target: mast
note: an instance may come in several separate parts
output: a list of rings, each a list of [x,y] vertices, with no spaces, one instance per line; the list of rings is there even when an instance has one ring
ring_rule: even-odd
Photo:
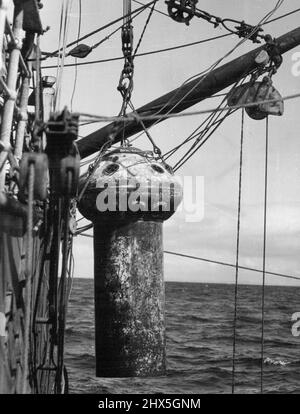
[[[259,67],[259,63],[256,62],[256,58],[261,51],[265,49],[264,45],[252,51],[247,53],[200,77],[195,79],[176,89],[137,109],[137,114],[141,116],[148,116],[156,114],[164,115],[168,113],[179,113],[232,85],[240,79]],[[125,133],[120,134],[123,130],[123,125],[116,122],[111,123],[79,140],[77,144],[82,159],[98,151],[103,144],[107,142],[112,133],[116,134],[115,137],[115,142],[119,142],[123,136],[126,139],[133,135],[142,131],[143,127],[139,122],[134,120],[127,123]],[[276,45],[278,53],[283,54],[300,45],[300,26],[276,39]],[[155,123],[163,121],[163,116],[160,121],[148,120],[143,121],[145,127],[149,128]]]

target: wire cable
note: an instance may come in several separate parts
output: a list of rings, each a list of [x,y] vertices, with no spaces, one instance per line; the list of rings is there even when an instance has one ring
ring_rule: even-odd
[[[144,116],[139,114],[139,119],[143,120],[161,120],[175,118],[186,117],[198,115],[203,114],[207,114],[215,112],[222,112],[226,110],[233,110],[253,107],[262,104],[266,104],[275,103],[281,101],[286,101],[295,99],[300,97],[300,93],[295,93],[297,94],[288,95],[284,97],[273,99],[259,101],[238,105],[226,106],[228,107],[217,109],[219,108],[215,108],[190,112],[168,114],[164,115],[146,115]],[[94,122],[104,122],[123,121],[128,122],[137,121],[137,117],[133,114],[128,114],[125,119],[120,117],[114,116],[102,116],[79,112],[78,115],[84,117],[90,118],[94,118]]]
[[[229,34],[225,34],[212,37],[193,42],[175,46],[146,52],[138,53],[134,57],[140,57],[163,53],[167,52],[197,45],[224,38],[233,36],[230,32]],[[101,63],[107,63],[115,61],[123,60],[125,57],[120,56],[116,57],[85,62],[81,62],[77,63],[77,66],[82,66]],[[56,65],[46,65],[42,67],[43,69],[56,68]],[[72,63],[70,64],[65,64],[65,67],[72,67],[76,64]],[[120,30],[120,28],[117,29]]]
[[[268,185],[268,149],[269,143],[268,145],[269,137],[269,120],[267,115],[266,122],[266,126],[265,149],[265,166],[264,189],[264,217],[263,240],[263,269],[262,292],[262,301],[261,316],[262,320],[261,331],[261,394],[263,394],[264,360],[264,340],[265,326],[264,328],[265,322],[265,296],[266,268],[266,253],[267,231],[267,207]]]
[[[91,32],[85,35],[78,39],[67,44],[66,47],[67,48],[76,44],[76,43],[86,39],[102,31],[119,22],[123,20],[124,18],[132,16],[141,10],[143,10],[152,5],[153,2],[158,0],[152,0],[152,1],[136,9],[129,14],[130,15],[123,16],[110,22]],[[56,56],[61,50],[60,48],[50,53],[44,53],[47,57]]]
[[[239,274],[239,260],[240,238],[240,227],[241,207],[242,185],[242,179],[243,157],[243,152],[244,130],[244,119],[245,117],[244,110],[242,110],[240,147],[240,156],[239,171],[238,194],[238,205],[237,228],[237,233],[236,256],[236,262],[235,281],[234,304],[234,310],[233,333],[233,346],[232,369],[232,395],[235,391],[235,374],[236,352],[236,344],[237,324],[238,296]]]
[[[78,0],[79,15],[78,26],[77,41],[77,45],[78,45],[81,31],[82,15],[82,0]],[[73,101],[75,94],[77,83],[78,71],[78,67],[79,66],[75,65],[75,75],[73,89],[71,97],[70,107],[71,113],[73,110]],[[75,63],[77,63],[77,57],[75,57]]]

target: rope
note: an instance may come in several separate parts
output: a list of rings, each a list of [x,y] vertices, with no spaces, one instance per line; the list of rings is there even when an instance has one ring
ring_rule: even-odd
[[[236,269],[236,264],[228,263],[226,262],[209,259],[196,256],[189,255],[165,250],[164,253],[170,255],[178,256],[179,257],[186,258],[194,260],[201,261],[208,263],[229,267]],[[277,277],[300,281],[300,277],[279,273],[269,271],[265,271],[265,275],[266,274]],[[258,273],[262,273],[264,272],[260,269],[254,268],[239,265],[239,269],[244,270],[246,270]],[[94,236],[89,234],[85,234],[78,231],[76,235],[78,235],[89,238],[93,238]],[[88,229],[93,227],[92,223],[89,227],[81,231],[85,231]]]
[[[150,22],[151,18],[153,14],[154,8],[158,0],[154,0],[156,1],[153,3],[150,11],[144,26],[139,40],[136,47],[134,52],[133,55],[133,59],[134,59],[142,42],[145,32]]]
[[[282,15],[278,17],[268,21],[268,22],[264,23],[266,24],[264,25],[269,24],[282,19],[286,17],[294,14],[300,11],[300,8],[296,9],[292,11]]]
[[[263,386],[264,364],[264,338],[265,312],[265,291],[266,269],[265,271],[266,263],[266,255],[267,221],[267,202],[268,180],[268,151],[269,129],[269,121],[267,116],[266,121],[266,132],[265,165],[265,175],[264,182],[265,186],[264,201],[264,218],[263,241],[263,270],[262,293],[262,305],[261,314],[262,318],[261,341],[261,393],[263,393]]]
[[[106,24],[91,32],[85,35],[78,39],[67,44],[66,47],[67,48],[76,44],[100,32],[121,21],[125,18],[128,17],[132,16],[142,10],[144,10],[148,7],[152,5],[153,1],[154,2],[158,0],[152,0],[152,1],[136,9],[129,14],[121,17],[110,22],[111,23]],[[55,56],[61,51],[61,47],[53,52],[49,53],[45,53],[47,58]]]
[[[167,254],[181,257],[196,260],[205,262],[234,268],[236,269],[236,264],[233,264],[225,262],[213,260],[196,256],[193,256],[175,252],[165,250],[164,253]],[[300,277],[279,273],[267,271],[264,273],[273,276],[285,278],[300,281]],[[259,273],[263,273],[263,271],[259,269],[239,265],[239,269],[244,270],[246,270]],[[92,235],[88,235],[80,234],[83,236],[89,237],[93,237]]]
[[[300,92],[295,94],[289,95],[278,99],[262,100],[250,103],[243,104],[239,105],[228,106],[224,108],[215,108],[190,112],[166,114],[161,116],[157,115],[146,115],[144,116],[139,114],[139,120],[147,121],[148,120],[162,120],[174,118],[186,117],[217,112],[222,112],[226,110],[231,110],[254,107],[261,104],[265,104],[274,103],[281,101],[286,101],[298,98],[300,98]],[[77,114],[82,117],[93,118],[95,122],[103,122],[124,121],[124,119],[120,117],[112,116],[107,116],[95,115],[81,112]],[[136,121],[137,117],[133,114],[127,114],[125,121],[128,122]]]
[[[24,343],[23,370],[21,390],[22,394],[27,394],[28,369],[28,363],[30,340],[31,309],[32,287],[32,271],[33,237],[32,233],[33,227],[33,212],[34,190],[35,171],[35,167],[33,163],[29,163],[28,182],[28,203],[27,226],[27,235],[26,258],[26,279],[25,302],[25,310],[24,333]]]
[[[176,50],[201,44],[220,39],[231,36],[231,34],[226,34],[212,37],[193,42],[175,46],[156,50],[141,53],[137,53],[134,57],[140,57],[152,55],[171,51]],[[101,63],[105,63],[122,60],[125,58],[122,56],[117,57],[97,60],[85,62],[80,62],[76,64],[77,66],[88,65]],[[103,42],[113,34],[116,32],[113,32],[105,38],[96,45],[96,47]],[[43,67],[43,69],[52,68],[56,68],[56,65],[48,65]],[[75,64],[65,64],[65,67],[73,67]],[[117,31],[124,27],[122,26],[115,30]]]
[[[91,46],[91,50],[93,50],[95,49],[106,41],[108,40],[115,34],[123,28],[123,24],[121,25],[109,34],[99,41],[93,45]],[[142,13],[146,10],[144,9],[146,8],[142,9],[134,15],[133,14],[131,19],[132,21],[135,19]],[[120,57],[120,60],[124,59],[124,57]]]
[[[163,12],[159,10],[154,8],[154,10],[155,12],[165,16],[169,19],[170,17],[168,14]],[[135,3],[141,5],[143,5],[143,3],[139,1],[135,0],[131,0]],[[147,6],[148,8],[151,6]]]
[[[54,110],[56,111],[60,108],[61,91],[61,87],[63,79],[64,65],[66,53],[66,49],[67,45],[66,46],[68,32],[69,22],[69,14],[71,4],[70,0],[66,0],[62,2],[61,17],[60,27],[59,40],[59,46],[63,45],[59,50],[62,52],[58,54],[57,71],[57,86],[56,91],[54,97]]]
[[[228,37],[232,35],[232,33],[228,33],[226,34],[199,41],[177,46],[143,53],[135,55],[136,57],[140,57],[158,53],[166,52],[199,44],[204,43],[208,41],[215,40],[222,38]],[[65,67],[70,67],[75,66],[95,64],[100,63],[104,63],[123,59],[123,57],[114,57],[116,58],[105,59],[86,62],[82,62],[74,64],[66,64]],[[292,11],[273,19],[261,24],[261,26],[269,24],[299,12],[300,8],[299,8]],[[94,49],[101,44],[110,37],[114,33],[122,28],[122,25],[118,29],[90,48]],[[131,13],[133,14],[139,10],[143,11],[151,6],[152,2],[151,3],[140,8]],[[96,31],[89,34],[78,40],[78,42],[104,29],[101,28]],[[51,53],[47,53],[47,57],[53,57],[60,51],[58,50]],[[159,10],[154,9],[155,12],[159,13],[168,17],[169,19],[169,15]],[[103,27],[106,28],[123,19],[121,18]],[[42,68],[56,68],[55,64],[50,66],[45,66]],[[77,43],[77,40],[67,45],[67,47],[71,46]],[[132,0],[136,3],[143,5],[140,1]]]
[[[75,94],[77,82],[78,72],[78,67],[79,66],[75,65],[75,75],[73,89],[71,97],[70,107],[72,113],[73,110],[73,101]],[[78,0],[79,14],[78,26],[77,41],[77,46],[78,44],[78,40],[80,36],[81,29],[82,13],[82,0]],[[77,63],[77,57],[75,57],[75,63]]]
[[[197,133],[197,138],[195,142],[179,161],[178,161],[174,167],[174,172],[180,168],[200,149],[209,138],[225,120],[226,118],[234,112],[229,110],[224,116],[223,118],[219,119],[222,113],[216,111],[209,116],[206,121],[204,121],[182,144],[183,145],[188,142],[195,137],[195,132],[197,132],[205,122],[209,122],[208,123],[203,132],[201,131],[198,135]],[[228,96],[238,85],[241,80],[242,84],[246,78],[238,80],[231,89],[225,96],[217,108],[217,109],[221,109],[223,104],[225,103]],[[215,127],[208,137],[204,138],[206,134],[214,125]],[[173,151],[170,155],[174,155]]]
[[[235,287],[234,298],[234,312],[233,335],[233,347],[232,370],[232,395],[235,391],[235,373],[236,351],[236,344],[237,322],[237,316],[238,294],[238,288],[239,266],[239,259],[240,237],[240,226],[241,206],[242,184],[242,178],[243,156],[243,151],[244,129],[244,110],[242,110],[241,130],[240,153],[239,177],[238,192],[238,208],[237,231],[236,259]]]
[[[151,144],[152,144],[154,153],[160,156],[161,156],[161,149],[157,146],[152,137],[149,131],[142,120],[140,119],[139,118],[138,112],[136,110],[131,100],[129,101],[129,105],[133,112],[136,114],[138,121],[141,125],[143,129],[143,130]],[[124,128],[123,133],[125,133],[125,129]],[[132,141],[131,142],[132,144]]]
[[[273,15],[278,8],[283,4],[283,0],[279,0],[276,5],[267,15],[263,17],[260,21],[247,36],[240,41],[228,52],[224,56],[218,60],[211,66],[207,70],[201,73],[206,73],[206,76],[200,77],[199,81],[177,102],[169,109],[167,113],[159,117],[156,122],[151,126],[155,126],[161,119],[166,119],[167,116],[185,99],[192,93],[194,89],[198,87],[207,77],[209,72],[217,67],[224,59],[228,57],[239,47],[255,33],[260,26],[260,25],[265,23],[268,18]],[[196,77],[201,75],[197,74],[190,78],[185,81],[178,90],[175,96],[174,96],[155,113],[152,118],[156,116],[171,103],[184,85],[190,80]]]

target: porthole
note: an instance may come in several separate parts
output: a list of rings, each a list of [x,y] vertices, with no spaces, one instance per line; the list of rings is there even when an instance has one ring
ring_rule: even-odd
[[[119,165],[114,163],[111,164],[110,164],[103,170],[102,174],[104,175],[108,175],[108,176],[112,175],[118,171],[119,169]]]
[[[165,172],[164,169],[160,166],[156,164],[151,164],[152,169],[156,172],[162,174]]]

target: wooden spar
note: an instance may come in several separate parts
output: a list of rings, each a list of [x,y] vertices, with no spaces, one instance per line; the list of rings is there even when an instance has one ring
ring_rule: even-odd
[[[1,125],[0,142],[4,148],[8,148],[10,143],[11,130],[13,118],[13,114],[15,106],[17,77],[18,73],[19,61],[21,51],[22,43],[23,11],[22,4],[16,3],[14,11],[14,18],[13,33],[15,40],[13,43],[12,50],[10,54],[8,71],[7,82],[7,87],[9,91],[9,95],[4,105]],[[4,188],[5,180],[5,169],[4,167],[0,174],[0,190]],[[6,158],[8,152],[2,152],[0,155],[0,165],[2,165]]]
[[[179,113],[228,87],[236,82],[242,77],[252,72],[258,65],[254,59],[265,46],[262,46],[239,57],[234,60],[223,65],[207,74],[195,79],[176,89],[137,109],[137,113],[142,116],[148,116],[156,114]],[[127,138],[143,130],[143,126],[138,121],[131,121],[126,124],[125,135],[121,134],[124,125],[114,122],[96,131],[81,139],[77,143],[81,158],[84,158],[98,151],[109,138],[112,132],[116,133],[115,142],[119,141],[123,138]],[[300,45],[300,27],[299,27],[283,35],[277,39],[279,52],[283,54]],[[151,120],[144,120],[143,122],[146,127],[150,127],[159,121]],[[162,122],[163,118],[158,122]]]

